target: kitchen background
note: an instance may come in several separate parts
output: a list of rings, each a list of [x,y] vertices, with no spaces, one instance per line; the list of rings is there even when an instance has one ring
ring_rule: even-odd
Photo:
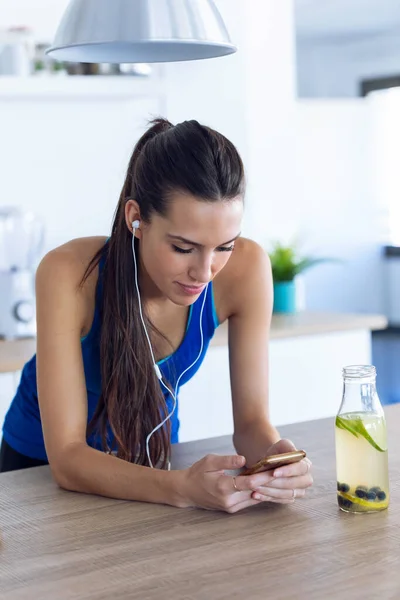
[[[50,44],[68,0],[0,0],[0,94],[0,205],[13,205],[34,211],[45,219],[46,235],[42,253],[72,238],[108,233],[131,150],[150,117],[160,114],[175,122],[194,118],[223,132],[237,145],[247,167],[248,187],[244,233],[268,249],[273,241],[289,242],[298,239],[305,254],[340,258],[341,263],[327,263],[309,270],[298,280],[302,310],[342,313],[370,313],[387,315],[391,328],[373,335],[373,359],[378,371],[381,397],[384,402],[400,401],[400,379],[395,358],[399,355],[397,289],[400,283],[400,258],[385,256],[385,247],[400,243],[397,161],[400,143],[399,92],[400,76],[400,4],[394,0],[215,0],[239,52],[220,59],[158,65],[122,66],[117,72],[103,67],[97,76],[71,76],[63,65],[43,62],[42,49]],[[18,38],[30,47],[29,63],[14,53],[14,76],[4,52]]]

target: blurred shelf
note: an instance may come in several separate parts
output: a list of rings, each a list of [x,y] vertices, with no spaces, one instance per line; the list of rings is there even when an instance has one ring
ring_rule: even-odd
[[[156,72],[148,77],[142,77],[126,75],[120,76],[40,76],[19,77],[5,76],[0,76],[0,101],[16,100],[20,101],[45,100],[91,100],[95,98],[99,100],[127,100],[138,97],[145,97],[159,93],[161,76]]]
[[[10,340],[6,340],[0,339],[0,373],[4,373],[13,372],[21,370],[26,362],[32,358],[36,351],[36,338],[26,338],[28,339]]]
[[[294,314],[273,314],[271,324],[269,335],[270,340],[299,337],[302,336],[323,335],[345,331],[358,330],[380,331],[386,329],[388,322],[386,316],[378,314],[329,313],[312,311],[302,311]],[[210,343],[210,346],[226,346],[228,343],[228,323],[224,322],[216,331]]]

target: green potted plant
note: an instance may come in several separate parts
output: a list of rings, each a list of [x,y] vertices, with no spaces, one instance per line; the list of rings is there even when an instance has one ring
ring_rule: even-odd
[[[283,245],[276,241],[272,246],[272,250],[268,253],[271,261],[272,271],[274,286],[274,305],[273,312],[278,313],[292,313],[296,312],[296,298],[295,277],[311,267],[323,262],[331,262],[335,260],[330,258],[314,258],[307,256],[301,257],[295,245]]]

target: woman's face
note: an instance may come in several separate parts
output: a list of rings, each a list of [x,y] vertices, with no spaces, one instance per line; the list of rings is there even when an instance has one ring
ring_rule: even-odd
[[[176,193],[171,198],[166,218],[154,213],[149,224],[140,223],[140,256],[142,271],[140,282],[143,295],[147,298],[167,298],[175,304],[184,306],[192,304],[199,296],[207,283],[211,281],[227,263],[233,250],[235,239],[239,236],[243,214],[243,201],[241,197],[233,200],[210,202],[201,201],[188,194]]]

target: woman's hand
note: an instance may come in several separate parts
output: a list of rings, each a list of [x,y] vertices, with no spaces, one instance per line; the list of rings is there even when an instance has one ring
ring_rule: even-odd
[[[177,488],[180,498],[176,505],[180,507],[194,506],[200,508],[212,510],[220,510],[230,513],[235,513],[241,510],[260,503],[260,501],[252,497],[253,490],[249,485],[248,481],[242,483],[242,490],[238,489],[238,480],[249,480],[251,477],[235,477],[225,474],[225,470],[237,470],[245,465],[245,457],[236,455],[228,456],[211,455],[211,453],[187,469],[175,472],[178,478]]]
[[[180,507],[194,506],[211,510],[220,510],[230,513],[234,513],[264,501],[286,504],[294,502],[295,498],[304,496],[306,489],[312,485],[313,481],[310,471],[312,462],[307,458],[295,463],[272,470],[247,476],[238,475],[233,477],[224,471],[239,469],[244,466],[245,458],[237,455],[227,456],[211,455],[211,453],[187,469],[175,472],[179,478],[178,486],[180,499],[176,505]],[[278,454],[297,449],[290,440],[280,440],[267,449],[267,455]]]
[[[247,476],[238,476],[236,479],[236,487],[241,490],[253,489],[251,496],[254,500],[267,501],[284,504],[293,503],[294,499],[305,495],[306,489],[312,485],[313,481],[311,473],[311,461],[307,458],[301,459],[301,461],[280,467],[274,470],[267,471]],[[290,440],[282,439],[270,446],[265,455],[279,454],[291,451],[296,450],[295,446]]]

